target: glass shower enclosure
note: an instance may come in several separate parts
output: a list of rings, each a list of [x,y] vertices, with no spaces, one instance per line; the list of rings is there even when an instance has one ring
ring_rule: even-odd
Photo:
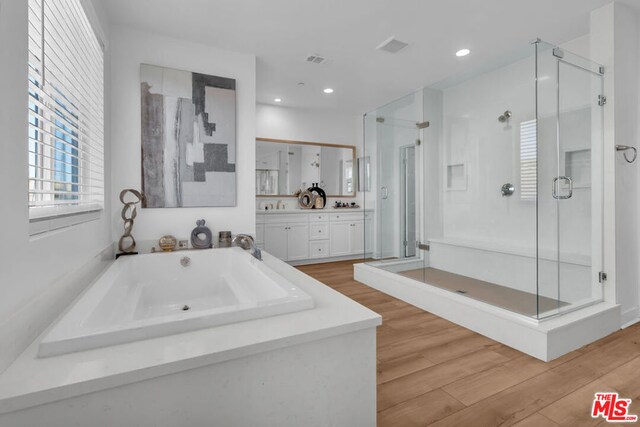
[[[603,229],[603,67],[562,48],[538,40],[522,51],[516,52],[485,68],[444,80],[372,111],[364,116],[364,156],[371,158],[370,191],[364,193],[372,235],[368,264],[410,278],[425,286],[433,286],[535,319],[542,319],[602,301]]]

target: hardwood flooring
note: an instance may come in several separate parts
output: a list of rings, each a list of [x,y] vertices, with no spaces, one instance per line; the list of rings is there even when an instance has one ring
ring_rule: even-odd
[[[407,427],[428,425],[466,427],[514,426],[523,427],[608,425],[602,418],[594,419],[589,415],[595,391],[617,391],[622,397],[633,399],[630,413],[640,415],[640,325],[635,325],[548,363],[540,361],[353,280],[353,260],[297,267],[304,272],[383,316],[383,325],[377,330],[378,388],[378,425]]]

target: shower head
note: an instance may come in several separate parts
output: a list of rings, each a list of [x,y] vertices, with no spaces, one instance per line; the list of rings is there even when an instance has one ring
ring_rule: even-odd
[[[498,117],[498,121],[501,123],[503,123],[507,122],[510,117],[512,116],[512,112],[508,110],[506,110],[503,114]]]

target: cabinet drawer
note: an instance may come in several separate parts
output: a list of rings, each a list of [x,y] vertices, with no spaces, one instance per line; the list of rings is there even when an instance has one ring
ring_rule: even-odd
[[[265,220],[266,224],[279,224],[304,223],[308,223],[308,214],[267,214]]]
[[[330,220],[333,221],[348,221],[363,220],[364,216],[363,212],[336,212],[330,214]]]
[[[310,251],[310,258],[323,258],[329,256],[329,242],[325,240],[326,241],[312,241],[309,243]]]
[[[310,230],[309,239],[312,240],[323,240],[329,238],[329,227],[327,223],[327,225],[321,224],[316,224],[312,223],[310,226]]]
[[[318,222],[326,222],[330,219],[328,213],[310,213],[309,215],[309,219],[311,223]]]

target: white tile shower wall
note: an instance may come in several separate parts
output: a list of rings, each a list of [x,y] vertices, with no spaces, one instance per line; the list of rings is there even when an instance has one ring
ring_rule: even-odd
[[[256,136],[266,138],[319,142],[356,146],[356,156],[361,156],[362,150],[362,116],[327,110],[296,108],[263,104],[256,104]],[[286,203],[288,209],[298,209],[297,204],[293,198],[261,197],[256,199],[256,209],[262,209],[266,203],[276,205],[277,201],[281,200]],[[362,202],[362,193],[357,193],[355,198],[328,198],[327,203],[331,205],[338,200],[342,202]]]
[[[162,235],[189,236],[197,219],[204,218],[212,231],[231,230],[235,233],[255,233],[255,85],[256,77],[255,56],[251,54],[236,53],[201,44],[117,26],[112,29],[112,75],[113,79],[112,96],[113,103],[112,118],[112,156],[113,160],[112,177],[113,190],[111,194],[113,205],[111,216],[114,240],[118,239],[122,230],[122,221],[120,217],[121,204],[117,197],[122,188],[141,188],[141,158],[140,141],[141,135],[140,100],[140,64],[144,63],[237,79],[237,143],[238,161],[236,166],[237,192],[237,206],[221,208],[139,209],[132,234],[139,240],[158,240]]]

